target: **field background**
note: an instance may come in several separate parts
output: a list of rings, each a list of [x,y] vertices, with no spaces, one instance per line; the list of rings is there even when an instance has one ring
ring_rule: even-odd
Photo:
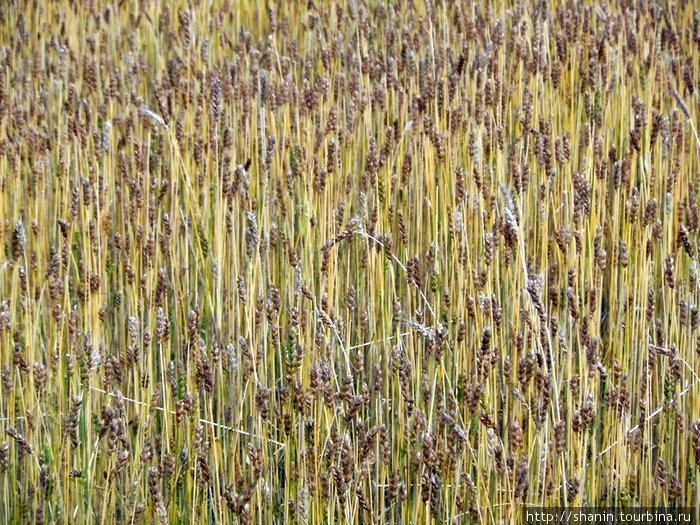
[[[75,1],[4,1],[0,3],[0,519],[5,523],[516,523],[523,505],[696,506],[700,499],[700,367],[698,257],[700,18],[692,2],[398,1]]]

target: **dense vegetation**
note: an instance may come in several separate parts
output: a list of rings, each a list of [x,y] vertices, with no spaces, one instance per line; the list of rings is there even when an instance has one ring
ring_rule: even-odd
[[[695,505],[700,500],[700,329],[698,274],[700,176],[699,99],[700,18],[692,2],[398,1],[365,0],[236,2],[227,0],[15,1],[0,4],[0,521],[102,523],[511,523],[520,521],[522,505]]]

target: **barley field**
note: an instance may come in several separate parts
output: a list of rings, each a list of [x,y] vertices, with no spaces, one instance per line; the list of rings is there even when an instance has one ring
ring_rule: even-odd
[[[396,524],[521,523],[523,506],[693,507],[700,504],[700,300],[698,254],[700,246],[700,16],[692,1],[426,0],[188,0],[5,0],[0,12],[0,523]]]

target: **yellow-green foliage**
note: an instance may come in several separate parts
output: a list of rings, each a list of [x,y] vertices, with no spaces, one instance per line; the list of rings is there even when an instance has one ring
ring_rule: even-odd
[[[522,505],[693,506],[700,498],[698,219],[699,17],[691,2],[400,1],[58,0],[0,1],[0,520],[4,523],[375,523],[520,522]]]

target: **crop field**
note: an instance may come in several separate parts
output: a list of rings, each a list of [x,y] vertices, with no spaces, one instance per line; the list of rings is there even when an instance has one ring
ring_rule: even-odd
[[[119,0],[6,0],[0,2],[0,523],[386,524],[523,523],[523,506],[694,507],[700,505],[700,137],[700,13],[692,1],[426,0]]]

